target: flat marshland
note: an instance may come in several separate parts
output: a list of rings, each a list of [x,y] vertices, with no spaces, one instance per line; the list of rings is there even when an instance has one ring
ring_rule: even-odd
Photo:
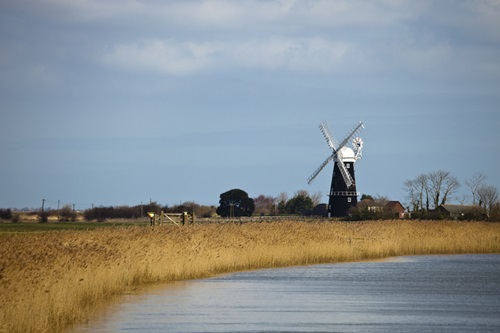
[[[0,233],[0,332],[62,332],[73,324],[88,320],[100,309],[120,295],[132,292],[147,284],[207,277],[222,273],[250,269],[366,260],[403,255],[477,253],[500,253],[500,223],[440,221],[400,221],[340,222],[297,221],[289,222],[187,225],[183,226],[163,225],[152,228],[141,226],[97,228],[88,230],[61,230],[34,232]]]

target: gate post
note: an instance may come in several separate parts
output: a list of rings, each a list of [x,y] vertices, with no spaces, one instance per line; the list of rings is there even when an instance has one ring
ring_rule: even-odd
[[[156,220],[156,216],[154,212],[147,212],[148,217],[149,215],[150,221],[150,226],[151,226],[155,227],[154,226],[156,223],[155,218]]]

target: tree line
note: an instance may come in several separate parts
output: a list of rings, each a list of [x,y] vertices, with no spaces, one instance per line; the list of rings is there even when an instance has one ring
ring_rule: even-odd
[[[287,194],[283,192],[276,197],[262,194],[254,198],[250,198],[246,192],[240,189],[232,189],[220,195],[219,205],[216,212],[219,216],[226,217],[236,217],[258,215],[256,216],[267,215],[311,215],[314,209],[320,202],[322,196],[320,192],[310,194],[305,190],[296,191],[293,197],[289,198]]]
[[[186,202],[171,206],[166,205],[162,206],[155,202],[132,206],[107,206],[93,207],[82,212],[83,218],[89,221],[104,221],[108,219],[132,219],[146,216],[147,212],[183,213],[188,212],[204,218],[219,216],[226,217],[285,215],[326,215],[326,205],[319,205],[323,194],[316,192],[311,194],[306,190],[299,190],[290,198],[284,191],[276,197],[262,194],[254,198],[250,198],[246,192],[240,189],[233,189],[220,194],[219,206],[207,206],[198,204],[194,202]],[[470,192],[468,196],[456,197],[460,184],[457,178],[448,171],[439,170],[416,176],[403,182],[403,188],[406,193],[405,207],[414,217],[425,218],[433,218],[432,213],[441,205],[449,203],[452,199],[457,200],[462,204],[470,203],[479,209],[479,215],[473,217],[480,220],[480,213],[487,219],[494,220],[500,220],[500,197],[497,187],[486,184],[487,176],[478,172],[464,182]],[[386,218],[388,215],[382,211],[370,211],[370,207],[377,206],[383,207],[389,200],[387,197],[381,196],[374,197],[364,194],[360,199],[357,207],[353,207],[347,219],[367,219]],[[47,222],[50,216],[57,216],[58,221],[73,221],[77,220],[77,214],[70,204],[56,210],[51,209],[37,212],[40,222]],[[9,209],[0,209],[0,219],[9,219],[15,222],[19,220],[19,216],[14,213]]]
[[[406,192],[410,211],[424,215],[435,210],[441,205],[447,204],[452,198],[458,200],[462,205],[469,204],[472,206],[477,206],[486,217],[498,219],[500,216],[500,197],[497,187],[486,184],[487,176],[480,172],[476,173],[470,178],[465,181],[465,184],[471,194],[460,197],[454,197],[461,185],[458,179],[448,171],[439,170],[428,173],[419,175],[412,179],[405,180],[403,188]]]
[[[72,205],[66,205],[58,209],[47,209],[30,213],[37,215],[39,222],[45,223],[51,220],[64,221],[75,221],[80,218],[90,221],[105,221],[111,219],[135,219],[147,216],[148,211],[156,214],[165,213],[181,213],[186,212],[193,213],[198,217],[207,218],[219,216],[227,218],[257,215],[310,215],[313,209],[320,201],[322,196],[319,192],[311,194],[305,190],[299,190],[290,199],[285,192],[275,197],[263,194],[251,199],[246,192],[240,189],[233,189],[220,194],[219,206],[208,206],[189,201],[174,205],[161,205],[156,202],[131,206],[124,205],[116,206],[98,206],[87,209],[81,212],[76,212]],[[19,215],[9,209],[0,209],[0,219],[11,220],[15,222],[19,222]]]

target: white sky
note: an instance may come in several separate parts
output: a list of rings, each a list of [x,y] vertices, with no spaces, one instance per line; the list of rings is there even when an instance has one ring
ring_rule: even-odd
[[[186,201],[217,206],[220,193],[236,187],[244,190],[252,197],[285,193],[292,197],[296,190],[322,191],[326,203],[333,166],[326,168],[309,187],[305,180],[330,153],[317,126],[324,119],[339,141],[359,119],[365,122],[363,159],[356,163],[357,190],[362,193],[384,196],[406,202],[403,181],[436,170],[450,171],[462,184],[458,199],[469,193],[464,183],[478,171],[488,175],[488,184],[500,188],[500,1],[449,0],[423,1],[386,0],[370,1],[244,1],[8,0],[0,2],[0,207],[40,207],[42,198],[76,205],[79,210],[95,205],[133,205],[151,200],[171,205]]]

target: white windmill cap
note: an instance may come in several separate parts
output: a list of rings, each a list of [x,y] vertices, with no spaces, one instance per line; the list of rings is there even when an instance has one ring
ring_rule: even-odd
[[[343,147],[339,150],[341,151],[342,159],[343,162],[355,162],[356,160],[355,154],[353,150],[351,148],[347,147]]]

